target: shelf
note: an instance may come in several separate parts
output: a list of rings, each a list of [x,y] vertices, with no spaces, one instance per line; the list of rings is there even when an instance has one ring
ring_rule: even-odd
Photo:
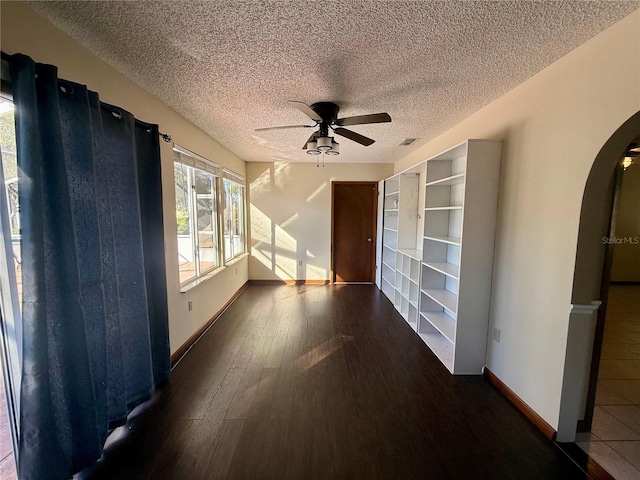
[[[387,264],[383,263],[381,275],[383,279],[387,281],[389,284],[394,285],[395,279],[395,270]]]
[[[407,279],[408,281],[417,285],[418,281],[418,280],[411,277],[410,274],[400,271],[398,271],[402,276],[403,277]]]
[[[390,253],[392,254],[384,254],[383,252],[382,260],[383,266],[387,266],[390,270],[395,271],[395,252]]]
[[[390,212],[392,212],[396,213],[400,210],[396,208],[386,208],[384,209],[385,213]]]
[[[461,241],[460,237],[440,236],[425,236],[424,239],[455,245],[460,245]]]
[[[449,206],[431,207],[427,207],[426,206],[425,211],[436,211],[457,210],[462,210],[462,206],[461,205],[457,205],[455,206]]]
[[[438,272],[456,279],[460,278],[459,277],[459,267],[460,266],[445,262],[423,262],[423,266],[424,265]]]
[[[392,303],[394,302],[395,290],[395,289],[392,283],[390,283],[387,279],[383,277],[382,280],[381,285],[381,289],[382,291]]]
[[[414,249],[398,249],[397,252],[399,252],[414,259],[419,260],[422,258],[422,251]]]
[[[385,196],[389,196],[398,195],[399,191],[397,190],[393,190],[395,191],[385,192]]]
[[[461,173],[426,183],[426,187],[433,186],[448,186],[460,184],[464,183],[465,173]]]
[[[394,271],[395,271],[395,265],[392,265],[387,262],[383,260],[383,265],[388,267],[390,269]]]
[[[436,302],[441,305],[455,314],[457,311],[457,306],[458,296],[455,294],[445,289],[428,289],[422,291]]]
[[[453,344],[455,340],[456,320],[442,312],[421,312],[422,317],[427,321],[449,340]]]
[[[383,276],[382,279],[386,282],[391,286],[394,288],[395,288],[395,283],[393,278],[391,278]]]
[[[397,233],[397,229],[395,229],[388,227],[384,227],[384,230],[386,230],[390,231],[395,232]]]
[[[453,352],[454,348],[452,343],[438,331],[434,329],[431,331],[423,333],[418,332],[421,338],[434,353],[449,371],[453,372]]]

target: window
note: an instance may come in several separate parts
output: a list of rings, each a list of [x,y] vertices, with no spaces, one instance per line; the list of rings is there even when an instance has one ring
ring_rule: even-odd
[[[9,232],[17,285],[18,296],[21,297],[20,240],[20,221],[18,199],[18,176],[15,133],[15,122],[14,117],[13,104],[11,100],[0,97],[0,143],[2,159],[2,167],[4,178],[4,191],[8,220],[7,230]]]
[[[208,273],[220,265],[218,234],[217,189],[219,167],[212,163],[185,150],[174,147],[174,167],[176,202],[176,210],[180,283],[184,284]]]
[[[19,399],[21,376],[21,337],[22,277],[21,273],[20,220],[18,200],[18,183],[17,152],[15,133],[14,107],[11,99],[0,95],[0,147],[2,161],[0,165],[0,328],[0,403],[6,400],[6,408],[0,412],[0,438],[5,439],[12,438],[13,448],[17,453]],[[15,470],[12,459],[8,459],[7,474],[15,478]]]
[[[222,264],[223,258],[225,263],[237,257],[246,251],[245,242],[245,187],[244,178],[230,171],[225,169],[221,178],[219,165],[178,146],[174,146],[174,167],[180,284],[184,285],[210,273]]]
[[[243,178],[225,170],[224,175],[224,238],[225,262],[229,261],[245,252],[245,234],[244,195],[245,187]]]

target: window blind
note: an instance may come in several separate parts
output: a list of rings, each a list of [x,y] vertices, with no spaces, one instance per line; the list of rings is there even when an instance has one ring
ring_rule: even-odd
[[[173,145],[174,156],[174,161],[189,166],[208,172],[218,177],[221,175],[221,169],[219,165],[207,159],[176,144]]]
[[[245,177],[238,174],[226,168],[223,168],[223,178],[234,182],[240,185],[245,186]]]

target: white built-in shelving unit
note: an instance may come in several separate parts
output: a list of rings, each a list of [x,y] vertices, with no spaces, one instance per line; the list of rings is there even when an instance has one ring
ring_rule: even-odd
[[[382,252],[381,289],[386,296],[393,302],[395,298],[396,272],[396,256],[398,233],[398,213],[399,191],[399,176],[394,176],[384,181],[383,218]]]
[[[392,259],[386,266],[386,276],[390,282],[381,289],[392,301],[401,314],[446,367],[454,374],[480,374],[485,362],[492,275],[493,255],[500,170],[501,141],[469,140],[387,180],[384,185],[398,186],[385,196],[385,237],[387,232],[387,223],[396,234],[383,243],[383,250],[388,249],[387,258]],[[383,262],[383,280],[385,277],[385,266]],[[416,214],[410,217],[415,208]]]
[[[417,331],[420,293],[419,289],[422,236],[422,211],[424,207],[424,193],[421,186],[424,182],[424,163],[385,180],[383,249],[382,256],[382,290],[413,329]]]

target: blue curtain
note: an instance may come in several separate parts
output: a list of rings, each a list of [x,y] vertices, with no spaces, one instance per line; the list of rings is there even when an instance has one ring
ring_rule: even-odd
[[[34,63],[30,58],[19,54],[8,57],[16,116],[23,285],[23,348],[18,467],[20,479],[65,479],[99,459],[109,429],[125,423],[128,411],[150,398],[155,388],[169,380],[169,349],[158,126],[141,122],[122,109],[100,102],[98,95],[79,84],[60,79],[54,66]]]

